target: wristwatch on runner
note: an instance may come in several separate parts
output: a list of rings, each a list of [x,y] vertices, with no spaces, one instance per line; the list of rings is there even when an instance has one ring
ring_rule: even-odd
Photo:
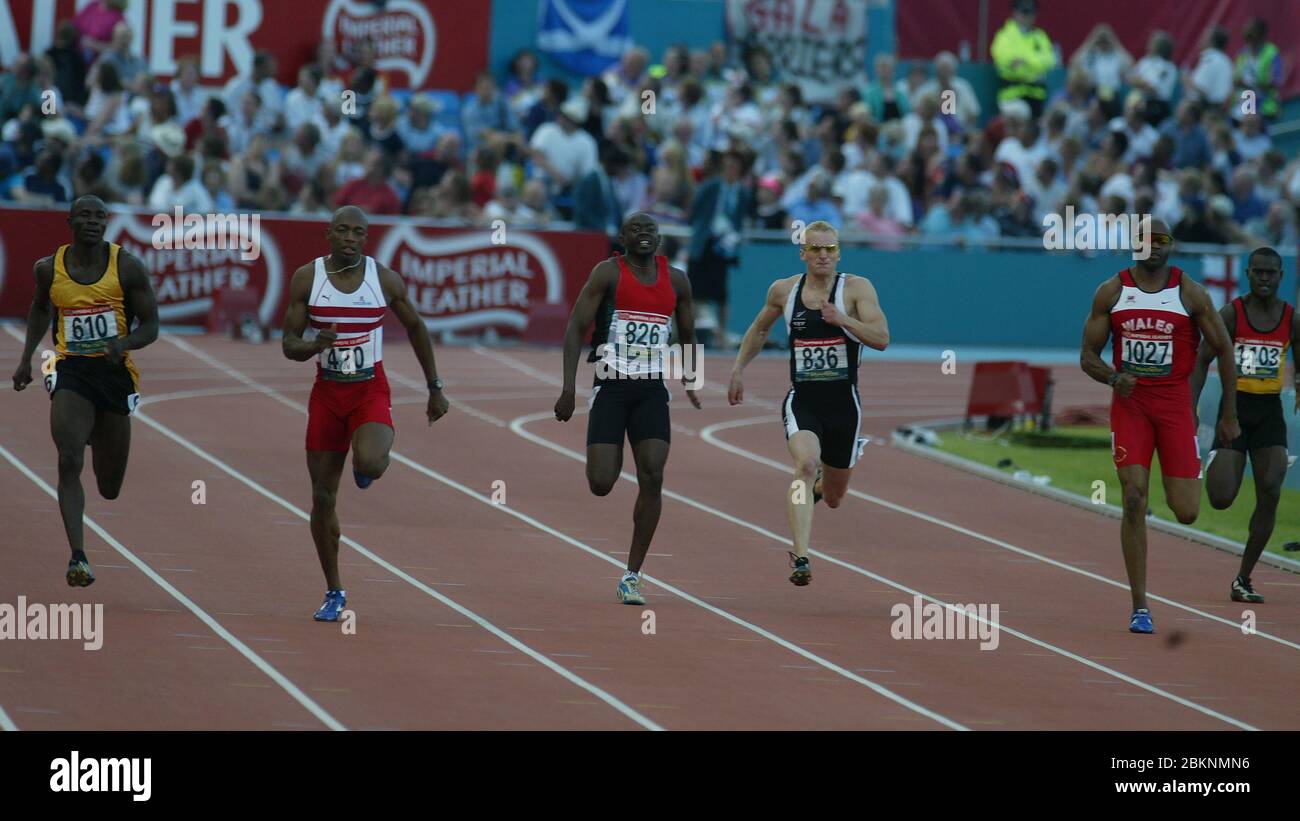
[[[441,390],[443,387],[443,381],[439,378],[435,378],[428,384],[428,388],[430,391],[437,390]]]

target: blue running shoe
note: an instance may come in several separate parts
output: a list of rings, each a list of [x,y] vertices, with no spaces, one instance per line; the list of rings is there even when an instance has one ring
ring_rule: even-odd
[[[327,590],[324,602],[313,617],[315,621],[336,622],[346,605],[346,594],[344,590]]]
[[[645,605],[645,600],[639,589],[639,575],[628,571],[621,579],[617,589],[617,597],[624,605]]]
[[[1149,609],[1142,608],[1135,611],[1132,615],[1129,628],[1131,632],[1149,634],[1154,633],[1154,626]]]
[[[374,479],[363,475],[354,469],[354,480],[359,489],[366,489],[373,483]]]

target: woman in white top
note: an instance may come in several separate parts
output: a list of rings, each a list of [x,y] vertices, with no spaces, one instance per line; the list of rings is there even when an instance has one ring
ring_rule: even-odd
[[[1150,38],[1147,54],[1136,64],[1129,74],[1129,82],[1142,93],[1147,106],[1146,120],[1156,127],[1170,114],[1171,108],[1170,104],[1178,78],[1177,68],[1171,60],[1174,49],[1172,38],[1165,31],[1156,31]]]
[[[130,132],[132,124],[126,95],[115,66],[111,63],[101,61],[93,70],[92,90],[84,111],[88,124],[84,137],[90,141],[107,140]]]
[[[1071,59],[1071,68],[1078,67],[1083,69],[1091,79],[1094,85],[1103,96],[1110,96],[1104,92],[1116,92],[1124,83],[1124,77],[1133,65],[1133,57],[1122,45],[1109,25],[1101,22],[1092,30]]]

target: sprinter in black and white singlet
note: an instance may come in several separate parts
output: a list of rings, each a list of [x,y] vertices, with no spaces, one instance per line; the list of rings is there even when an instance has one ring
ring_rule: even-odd
[[[386,471],[395,434],[391,412],[390,391],[383,365],[383,320],[390,310],[406,329],[430,390],[425,413],[430,424],[445,415],[449,402],[443,395],[428,329],[408,300],[405,285],[399,275],[363,253],[369,224],[363,212],[353,205],[336,210],[326,234],[332,253],[300,267],[292,278],[281,346],[286,357],[297,362],[317,358],[316,378],[309,401],[306,443],[308,469],[312,484],[311,532],[327,585],[324,603],[313,616],[318,621],[337,621],[347,602],[338,567],[339,525],[335,506],[339,483],[349,449],[353,455],[354,481],[363,490]],[[302,338],[309,324],[317,333],[310,341]]]
[[[806,264],[806,273],[774,281],[768,292],[765,304],[744,336],[732,373],[728,394],[732,406],[744,402],[742,371],[762,348],[775,321],[785,317],[790,340],[790,374],[792,385],[782,403],[782,418],[795,469],[787,510],[794,541],[791,582],[802,587],[812,580],[807,555],[811,535],[813,503],[824,498],[831,509],[837,507],[846,491],[859,451],[860,402],[857,390],[857,370],[863,346],[883,351],[889,343],[888,326],[873,286],[866,278],[836,271],[840,256],[836,228],[821,220],[806,226],[800,257]]]

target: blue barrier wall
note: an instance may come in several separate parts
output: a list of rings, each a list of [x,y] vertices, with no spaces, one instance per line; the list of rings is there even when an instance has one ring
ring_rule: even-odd
[[[1119,254],[1086,258],[1076,253],[1049,254],[1041,252],[935,250],[889,251],[852,246],[843,248],[840,270],[869,277],[877,290],[895,343],[920,343],[1038,348],[1078,348],[1091,299],[1100,283],[1131,263],[1131,258]],[[761,308],[770,282],[805,270],[793,243],[757,242],[742,245],[740,261],[729,282],[730,302],[729,331],[741,335]],[[1283,259],[1284,277],[1279,293],[1290,301],[1296,292],[1296,259],[1292,257]],[[1175,255],[1171,262],[1200,280],[1200,258]],[[1247,291],[1244,254],[1236,263],[1242,294]],[[778,325],[772,338],[785,340],[784,328]]]

